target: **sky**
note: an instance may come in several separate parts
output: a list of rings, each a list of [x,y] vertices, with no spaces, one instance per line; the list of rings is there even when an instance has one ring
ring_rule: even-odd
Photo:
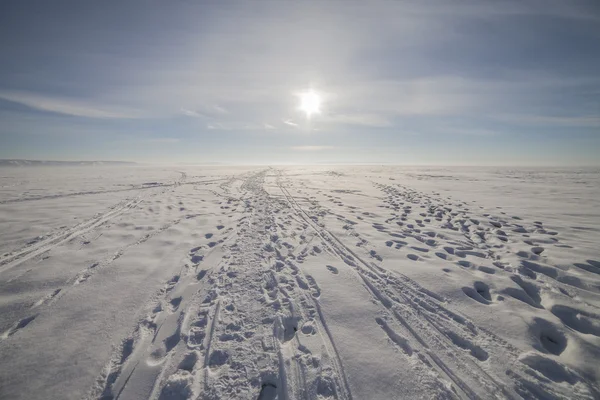
[[[491,1],[302,1],[112,1],[49,1],[7,0],[0,3],[0,158],[60,160],[119,160],[168,163],[285,164],[306,163],[374,163],[424,165],[600,165],[600,4],[597,0]],[[300,93],[316,92],[321,100],[320,112],[309,117],[300,108]]]

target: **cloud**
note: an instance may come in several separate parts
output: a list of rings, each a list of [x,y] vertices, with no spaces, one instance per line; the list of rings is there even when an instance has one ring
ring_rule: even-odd
[[[224,108],[218,105],[214,105],[209,109],[215,113],[220,114],[226,114],[227,112],[228,111]]]
[[[486,40],[507,36],[513,30],[509,23],[497,26],[490,32],[476,30],[483,19],[487,23],[514,22],[504,20],[515,15],[552,15],[567,19],[595,15],[582,7],[554,1],[542,8],[528,2],[511,1],[500,4],[484,2],[475,6],[463,4],[448,6],[444,2],[422,3],[375,1],[368,5],[355,4],[341,8],[337,2],[322,1],[303,4],[284,3],[262,8],[258,18],[246,18],[254,13],[253,6],[240,3],[234,16],[219,7],[207,7],[201,17],[207,20],[211,35],[198,35],[198,21],[189,17],[196,14],[198,6],[186,3],[175,7],[157,6],[145,11],[166,18],[159,30],[138,24],[127,25],[123,33],[141,37],[136,46],[122,44],[122,35],[111,35],[110,23],[100,43],[115,51],[113,57],[103,56],[103,66],[82,64],[73,66],[100,76],[108,69],[115,74],[111,85],[91,82],[75,75],[70,84],[87,89],[94,104],[65,99],[33,97],[12,99],[34,108],[92,118],[131,118],[137,115],[123,110],[134,106],[153,118],[176,114],[209,120],[213,129],[245,129],[238,126],[222,128],[215,122],[235,124],[237,120],[274,121],[291,114],[296,106],[293,93],[313,83],[318,91],[336,93],[331,100],[332,114],[321,120],[347,125],[388,128],[400,116],[416,117],[470,115],[481,113],[511,112],[547,96],[540,96],[540,86],[522,84],[541,72],[524,75],[521,82],[495,81],[489,77],[509,77],[515,60],[507,59],[491,63]],[[532,35],[525,44],[498,43],[508,49],[527,50],[524,46],[542,36],[532,26]],[[52,42],[64,55],[87,54],[84,48],[73,49],[57,40]],[[482,76],[475,73],[505,63],[501,73]],[[42,71],[56,82],[66,81],[60,70]],[[291,118],[282,122],[289,126],[297,125]],[[254,47],[256,42],[263,44],[259,54]],[[293,19],[280,19],[280,15],[295,15]],[[88,16],[82,15],[78,23],[83,25]],[[475,62],[470,55],[483,53]],[[177,39],[178,46],[170,45],[172,37]],[[540,25],[541,33],[550,29]],[[443,51],[449,45],[453,52]]]
[[[180,111],[183,115],[190,117],[203,118],[209,119],[218,117],[228,113],[228,112],[224,107],[217,105],[213,105],[209,106],[200,106],[195,109],[181,108]]]
[[[9,24],[0,24],[1,37],[12,38],[2,53],[8,62],[0,63],[0,98],[27,106],[29,110],[1,101],[0,147],[15,149],[18,135],[43,133],[66,138],[63,143],[81,143],[70,138],[87,134],[86,145],[99,148],[105,139],[130,133],[140,139],[171,134],[199,143],[207,142],[226,153],[246,142],[258,147],[275,144],[288,149],[317,128],[322,131],[312,137],[339,135],[340,143],[362,143],[387,147],[408,146],[399,135],[414,132],[409,144],[447,147],[442,143],[426,142],[431,135],[453,135],[461,145],[478,146],[470,135],[491,135],[522,131],[515,148],[528,139],[529,126],[563,127],[565,144],[572,133],[598,127],[599,59],[596,49],[600,34],[593,23],[600,15],[592,3],[547,0],[542,8],[537,0],[519,0],[447,3],[442,0],[419,2],[379,0],[343,3],[325,0],[309,2],[237,2],[235,11],[216,3],[179,2],[175,5],[158,2],[137,11],[135,2],[120,2],[113,7],[100,7],[93,13],[56,6],[35,14],[22,5]],[[323,95],[323,113],[308,122],[298,108],[296,93],[312,88]],[[317,151],[327,146],[296,146],[298,151]],[[60,118],[33,110],[39,110],[85,118]],[[121,24],[113,15],[131,16],[129,24]],[[169,138],[157,139],[156,143],[175,143]],[[376,133],[368,136],[369,128],[378,128]],[[191,145],[177,150],[192,151]],[[45,147],[42,142],[30,146]]]
[[[184,115],[190,117],[202,117],[202,115],[196,111],[184,108],[183,108],[179,111]]]
[[[225,130],[225,128],[219,123],[210,123],[212,124],[207,124],[207,129],[212,130]]]
[[[81,101],[70,99],[65,99],[23,92],[0,91],[0,98],[11,102],[18,103],[37,110],[72,116],[81,117],[103,119],[126,119],[141,118],[140,112],[124,112],[123,110],[111,109],[107,107],[98,106]]]

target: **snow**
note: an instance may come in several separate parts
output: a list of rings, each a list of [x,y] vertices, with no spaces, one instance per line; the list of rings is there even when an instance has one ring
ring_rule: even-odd
[[[0,167],[0,399],[390,399],[419,398],[476,399],[561,398],[592,399],[600,397],[600,200],[600,169],[453,168],[374,166],[304,166],[264,167],[95,165],[50,167]]]

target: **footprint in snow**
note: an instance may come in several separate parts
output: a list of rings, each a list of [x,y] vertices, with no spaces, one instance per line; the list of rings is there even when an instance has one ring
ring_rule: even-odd
[[[409,253],[411,254],[407,254],[407,258],[408,258],[413,261],[417,261],[419,260],[419,256],[415,254]]]
[[[30,316],[22,319],[16,323],[8,330],[3,334],[0,337],[0,339],[5,339],[13,335],[20,330],[24,328],[32,322],[37,316],[37,314]]]
[[[339,270],[335,267],[330,265],[326,265],[326,267],[330,272],[334,274],[338,274],[339,272]]]
[[[478,281],[474,283],[473,287],[463,287],[462,289],[465,294],[472,299],[482,304],[490,305],[492,300],[490,295],[489,286],[482,282]]]

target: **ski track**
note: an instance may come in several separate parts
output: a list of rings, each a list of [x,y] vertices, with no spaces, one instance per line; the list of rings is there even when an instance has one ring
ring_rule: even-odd
[[[87,232],[99,227],[115,217],[138,205],[143,200],[137,196],[135,199],[123,202],[111,208],[111,210],[103,214],[98,215],[88,220],[68,229],[52,234],[48,237],[38,242],[34,243],[0,258],[0,273],[10,269],[26,261],[50,250],[54,247],[58,246],[86,233]]]
[[[347,368],[349,350],[341,347],[321,300],[322,290],[318,278],[302,265],[308,261],[327,256],[322,269],[344,285],[344,279],[356,279],[379,311],[364,323],[373,324],[389,342],[390,349],[407,362],[403,367],[427,381],[423,397],[457,399],[600,398],[599,386],[591,375],[570,369],[558,359],[571,339],[549,321],[552,314],[576,332],[599,337],[598,315],[591,311],[578,311],[581,319],[574,319],[569,307],[548,302],[547,288],[575,298],[574,291],[582,290],[596,296],[600,288],[567,270],[548,264],[543,252],[551,246],[565,247],[556,231],[545,228],[542,222],[477,210],[475,205],[416,190],[402,184],[372,180],[370,195],[359,190],[312,188],[303,175],[268,167],[217,179],[188,181],[185,171],[175,183],[134,188],[144,191],[73,227],[59,230],[0,258],[1,274],[91,231],[101,236],[104,224],[141,205],[149,197],[158,198],[183,186],[211,194],[219,224],[200,233],[176,273],[149,297],[127,337],[120,338],[88,393],[87,399],[344,399],[360,399]],[[474,276],[474,283],[463,286],[462,294],[479,307],[494,307],[507,296],[537,311],[538,353],[530,353],[470,318],[446,296],[425,288],[418,280],[385,263],[388,252],[396,252],[410,263],[444,262],[446,274],[455,269]],[[70,288],[87,283],[97,272],[110,266],[124,254],[180,224],[186,218],[201,218],[202,212],[171,220],[83,269],[64,284],[38,300],[0,336],[0,343],[18,339],[18,333],[69,293]],[[514,286],[497,291],[487,277],[505,276]],[[380,209],[368,211],[351,204],[354,198],[366,199]],[[583,270],[597,274],[595,260],[574,265]],[[322,173],[332,179],[342,179],[341,173],[331,171]],[[562,373],[561,378],[549,377],[549,366]],[[97,192],[64,194],[72,198]],[[383,235],[389,239],[379,243],[372,242]],[[34,201],[45,197],[15,200]],[[596,306],[582,300],[590,309]]]
[[[114,218],[130,210],[135,208],[144,201],[145,197],[139,194],[132,199],[122,201],[111,207],[107,212],[99,214],[83,222],[72,227],[52,233],[41,240],[28,244],[22,248],[4,255],[0,259],[0,274],[5,271],[15,267],[24,262],[49,251],[54,247],[59,246],[102,226]],[[157,196],[163,195],[170,187],[181,185],[188,176],[182,172],[179,180],[170,185],[159,185],[163,190],[153,195]]]

